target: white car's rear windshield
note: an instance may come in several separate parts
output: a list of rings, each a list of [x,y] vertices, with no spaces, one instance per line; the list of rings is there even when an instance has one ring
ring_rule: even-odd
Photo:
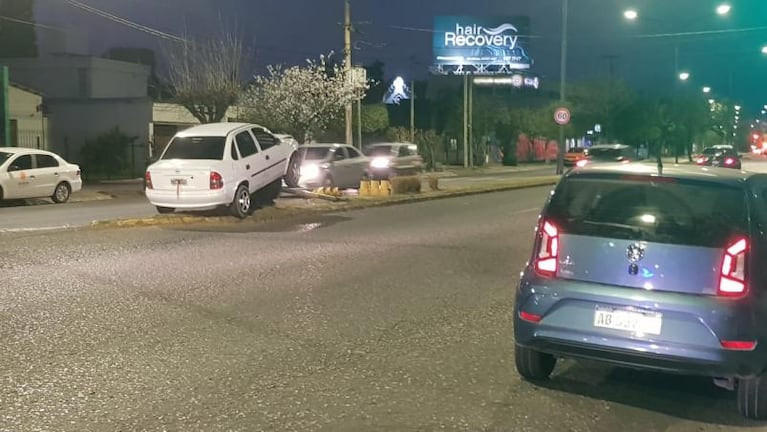
[[[171,141],[161,159],[212,160],[223,160],[226,138],[224,137],[176,137]]]

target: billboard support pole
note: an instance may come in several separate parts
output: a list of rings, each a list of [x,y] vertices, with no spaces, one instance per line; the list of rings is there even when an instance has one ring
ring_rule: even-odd
[[[9,100],[9,72],[7,66],[0,66],[0,144],[7,147],[11,145],[10,134],[10,123]]]
[[[410,115],[411,141],[414,145],[416,143],[415,138],[415,81],[411,79],[411,87],[410,92],[411,90],[410,103]]]
[[[468,155],[468,75],[464,75],[463,96],[463,109],[464,113],[463,124],[463,150],[464,168],[468,168],[469,164]]]
[[[474,76],[469,76],[468,91],[469,95],[468,100],[468,135],[469,147],[468,145],[469,153],[469,163],[471,167],[474,167],[474,159],[473,124],[474,116],[473,118],[474,96]]]

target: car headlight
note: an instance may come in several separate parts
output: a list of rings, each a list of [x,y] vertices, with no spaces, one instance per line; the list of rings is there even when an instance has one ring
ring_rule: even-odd
[[[317,179],[320,175],[320,170],[319,166],[312,164],[307,165],[303,165],[300,171],[301,177],[308,179]]]
[[[388,158],[380,157],[376,157],[378,158],[374,158],[371,162],[371,167],[376,168],[388,168],[390,165],[390,161]]]

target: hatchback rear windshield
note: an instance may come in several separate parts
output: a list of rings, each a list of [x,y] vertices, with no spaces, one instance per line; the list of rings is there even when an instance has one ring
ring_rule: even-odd
[[[547,209],[547,217],[557,224],[564,233],[579,235],[706,247],[723,247],[735,234],[748,234],[747,199],[744,189],[708,182],[663,179],[657,183],[640,179],[570,178],[560,184]]]
[[[171,141],[161,159],[210,160],[223,160],[226,138],[224,137],[176,137]]]

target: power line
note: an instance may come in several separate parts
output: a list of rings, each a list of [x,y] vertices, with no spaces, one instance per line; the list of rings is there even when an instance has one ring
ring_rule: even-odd
[[[71,6],[131,28],[157,37],[178,42],[188,42],[184,38],[168,33],[148,27],[107,12],[88,5],[75,0],[63,0]]]
[[[56,27],[46,25],[33,22],[5,16],[0,15],[0,20],[23,24],[32,26],[37,27],[48,29],[60,31],[65,31],[64,29]]]

